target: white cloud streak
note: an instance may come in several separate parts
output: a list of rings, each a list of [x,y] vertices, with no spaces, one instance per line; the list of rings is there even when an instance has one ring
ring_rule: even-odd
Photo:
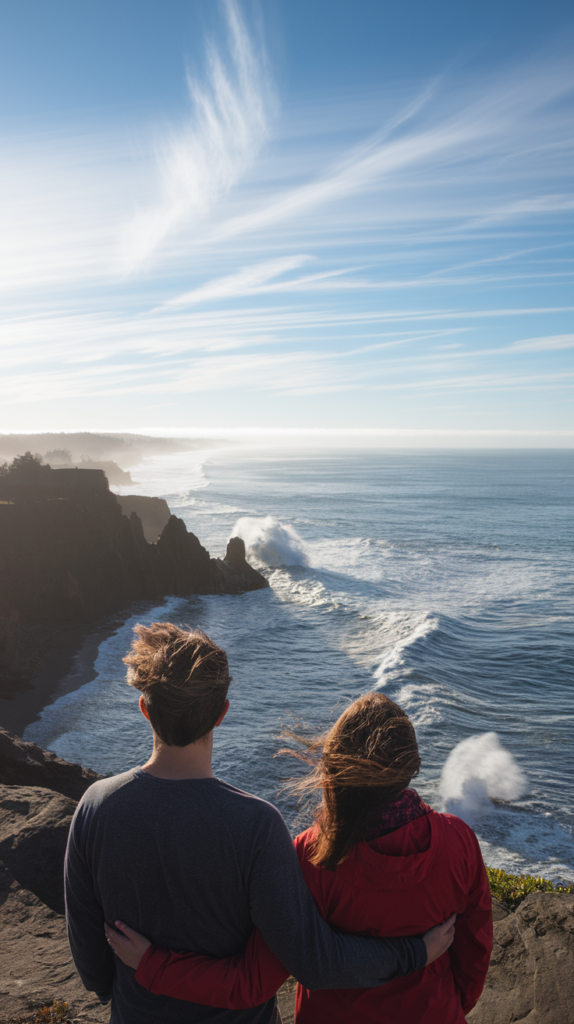
[[[245,294],[251,294],[268,281],[300,266],[310,258],[306,254],[272,260],[248,267],[236,274],[212,280],[197,288],[169,300],[165,304],[166,308],[186,306],[215,299],[221,299],[238,296]]]
[[[504,352],[516,353],[541,352],[555,351],[572,348],[574,347],[574,334],[564,334],[562,335],[557,335],[533,338],[514,342],[510,345],[502,350]]]
[[[170,232],[183,225],[190,229],[205,218],[219,201],[228,193],[255,159],[268,133],[271,86],[266,73],[265,56],[257,52],[242,20],[235,0],[225,0],[230,58],[227,63],[212,43],[207,49],[208,75],[204,84],[189,74],[187,80],[191,106],[188,122],[183,128],[170,130],[157,155],[159,174],[159,202],[138,212],[125,227],[122,240],[123,260],[128,271],[136,269],[149,259]]]
[[[564,68],[534,76],[530,75],[500,83],[484,95],[465,104],[454,114],[434,114],[434,124],[404,128],[431,97],[428,92],[402,115],[392,120],[389,126],[353,150],[329,171],[316,180],[287,192],[280,197],[246,214],[224,221],[214,231],[212,238],[222,239],[262,230],[280,222],[299,217],[321,206],[354,194],[372,191],[387,182],[397,183],[397,174],[424,166],[426,174],[436,172],[437,167],[463,167],[483,162],[494,154],[499,157],[508,151],[509,138],[516,140],[526,130],[539,131],[548,105],[572,91],[574,77],[571,72]],[[554,212],[573,209],[573,196],[528,196],[486,212],[481,219],[482,224],[528,214]],[[405,130],[398,138],[389,138],[399,126]]]

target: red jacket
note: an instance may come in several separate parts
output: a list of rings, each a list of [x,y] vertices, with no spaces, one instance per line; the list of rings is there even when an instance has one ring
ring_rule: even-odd
[[[464,1018],[481,995],[492,947],[492,923],[490,890],[478,843],[472,830],[457,817],[431,812],[380,838],[355,845],[349,858],[333,872],[311,866],[308,861],[314,830],[303,832],[295,842],[302,869],[319,910],[334,928],[359,934],[388,937],[420,934],[457,912],[455,939],[450,950],[428,967],[405,978],[398,978],[378,988],[308,991],[297,985],[296,1024],[396,1024],[464,1024]],[[135,978],[152,992],[214,1006],[239,1009],[264,1003],[288,977],[286,971],[255,930],[243,954],[220,960],[193,954],[178,954],[151,946],[139,965]]]
[[[492,921],[490,889],[478,843],[472,830],[456,817],[432,812],[377,840],[356,844],[349,857],[333,873],[310,865],[307,858],[314,835],[311,829],[295,840],[301,866],[320,913],[335,928],[356,933],[392,937],[422,933],[457,912],[455,938],[451,949],[428,967],[405,978],[398,978],[379,988],[310,992],[298,986],[296,1024],[371,1022],[415,1022],[423,1024],[464,1024],[464,1018],[481,995],[492,947]]]

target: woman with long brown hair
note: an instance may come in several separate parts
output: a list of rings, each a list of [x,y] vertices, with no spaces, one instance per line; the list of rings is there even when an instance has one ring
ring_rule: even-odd
[[[306,882],[323,917],[336,929],[364,935],[396,937],[423,933],[456,913],[455,938],[449,950],[422,970],[373,989],[306,990],[298,984],[295,1024],[378,1024],[382,1019],[389,1024],[462,1024],[482,992],[492,945],[491,894],[477,839],[471,829],[455,816],[434,812],[409,785],[421,764],[413,725],[400,707],[381,693],[369,693],[349,706],[326,735],[290,752],[309,764],[310,772],[292,787],[301,795],[318,789],[322,795],[314,825],[296,838],[295,844]],[[262,1004],[286,978],[287,973],[255,931],[243,954],[223,960],[159,949],[119,922],[124,938],[107,928],[110,944],[123,960],[137,967],[136,979],[150,991],[213,1006],[240,1008]]]

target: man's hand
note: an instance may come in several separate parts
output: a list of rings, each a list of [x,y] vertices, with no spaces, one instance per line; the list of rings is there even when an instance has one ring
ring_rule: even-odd
[[[114,927],[119,930],[112,929],[106,922],[104,927],[107,940],[114,952],[124,964],[136,970],[144,954],[151,944],[149,940],[120,921],[116,921]]]
[[[454,912],[445,922],[431,929],[422,935],[427,951],[427,958],[426,965],[428,965],[439,957],[449,948],[453,941],[454,937],[456,919],[456,915]]]

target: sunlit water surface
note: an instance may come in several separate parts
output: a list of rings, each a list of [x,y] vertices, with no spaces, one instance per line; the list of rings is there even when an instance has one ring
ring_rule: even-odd
[[[281,779],[295,771],[292,763],[276,757],[280,726],[297,718],[320,730],[350,699],[370,689],[382,689],[408,712],[416,726],[424,764],[416,788],[435,806],[442,809],[441,772],[452,749],[469,737],[494,732],[525,781],[511,799],[495,799],[504,789],[505,768],[486,752],[470,769],[470,785],[488,786],[492,799],[468,812],[489,865],[574,880],[573,635],[573,537],[572,514],[574,454],[570,452],[290,452],[233,448],[151,460],[134,472],[139,484],[130,492],[162,495],[214,556],[221,555],[238,521],[256,564],[263,565],[272,589],[245,595],[175,599],[130,619],[100,646],[94,681],[50,704],[24,736],[101,772],[119,772],[148,758],[150,730],[136,707],[138,694],[125,684],[122,661],[135,622],[162,619],[201,626],[227,650],[233,675],[230,713],[217,733],[215,768],[220,777],[278,803],[293,828],[304,821],[292,798],[279,792]]]

